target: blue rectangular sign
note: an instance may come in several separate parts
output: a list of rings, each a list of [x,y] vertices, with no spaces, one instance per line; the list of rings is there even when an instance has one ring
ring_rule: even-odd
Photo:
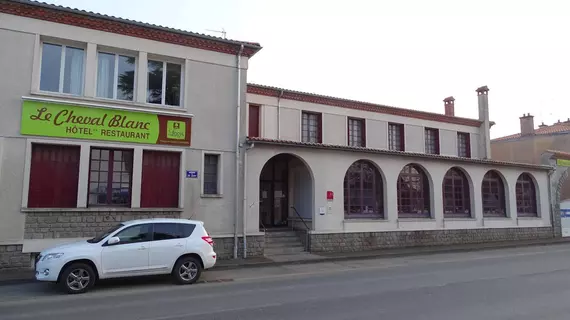
[[[198,178],[198,171],[193,171],[187,170],[186,173],[186,178]]]

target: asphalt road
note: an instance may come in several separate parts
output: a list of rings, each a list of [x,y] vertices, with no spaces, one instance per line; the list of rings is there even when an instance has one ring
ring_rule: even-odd
[[[0,320],[22,319],[63,320],[73,319],[170,320],[245,319],[249,320],[264,319],[324,319],[328,320],[347,319],[435,319],[439,320],[502,319],[530,320],[543,319],[570,319],[570,245],[551,246],[411,257],[314,264],[206,272],[203,278],[207,280],[224,280],[187,286],[172,285],[164,278],[103,283],[91,292],[81,295],[65,295],[48,285],[35,283],[0,287]]]

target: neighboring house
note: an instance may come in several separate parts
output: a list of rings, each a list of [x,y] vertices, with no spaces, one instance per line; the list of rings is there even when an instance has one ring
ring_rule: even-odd
[[[261,49],[260,44],[222,39],[28,0],[0,0],[0,68],[3,72],[0,97],[0,268],[30,265],[36,253],[49,246],[89,238],[128,218],[177,217],[202,220],[216,242],[216,251],[222,259],[243,254],[260,255],[275,244],[265,245],[266,231],[286,225],[301,229],[305,222],[310,230],[306,245],[313,251],[348,251],[423,245],[440,245],[488,241],[517,240],[552,237],[548,188],[548,167],[490,160],[488,87],[477,88],[479,119],[455,118],[453,97],[445,99],[445,114],[416,111],[247,83],[248,59]]]
[[[491,152],[493,160],[522,162],[532,164],[541,164],[541,154],[548,150],[552,150],[566,152],[570,152],[570,118],[565,121],[559,121],[551,125],[540,124],[537,129],[535,128],[533,115],[525,114],[520,117],[520,133],[518,133],[494,139],[491,142]],[[570,181],[567,180],[562,187],[560,197],[561,201],[570,200]]]

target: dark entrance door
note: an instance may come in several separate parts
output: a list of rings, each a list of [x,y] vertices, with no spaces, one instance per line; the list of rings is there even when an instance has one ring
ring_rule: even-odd
[[[262,170],[260,178],[260,226],[267,228],[285,226],[287,225],[288,211],[288,174],[290,155],[278,155],[268,161]]]

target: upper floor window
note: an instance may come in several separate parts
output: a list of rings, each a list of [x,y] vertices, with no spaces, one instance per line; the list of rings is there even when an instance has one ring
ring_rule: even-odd
[[[304,112],[302,114],[302,142],[318,143],[322,143],[322,122],[321,124],[322,119],[321,114]]]
[[[404,125],[402,124],[389,123],[388,127],[389,143],[389,148],[390,150],[401,151],[405,151],[404,138]]]
[[[348,118],[348,146],[364,147],[366,146],[365,137],[365,120],[363,119]]]
[[[430,154],[439,154],[440,152],[439,139],[439,129],[427,128],[425,130],[425,153]]]
[[[134,98],[135,72],[135,63],[136,59],[132,57],[109,53],[99,52],[98,55],[97,78],[97,97],[122,100],[132,101]]]
[[[56,92],[77,95],[82,95],[84,86],[84,56],[85,54],[83,49],[64,45],[59,45],[47,43],[43,43],[42,50],[40,77],[40,91]]]
[[[471,156],[470,140],[469,133],[465,133],[459,132],[457,134],[457,139],[458,155],[459,157],[463,157],[470,158]]]
[[[148,103],[172,106],[181,106],[182,68],[181,64],[177,64],[160,61],[148,60],[148,78],[147,101]]]

